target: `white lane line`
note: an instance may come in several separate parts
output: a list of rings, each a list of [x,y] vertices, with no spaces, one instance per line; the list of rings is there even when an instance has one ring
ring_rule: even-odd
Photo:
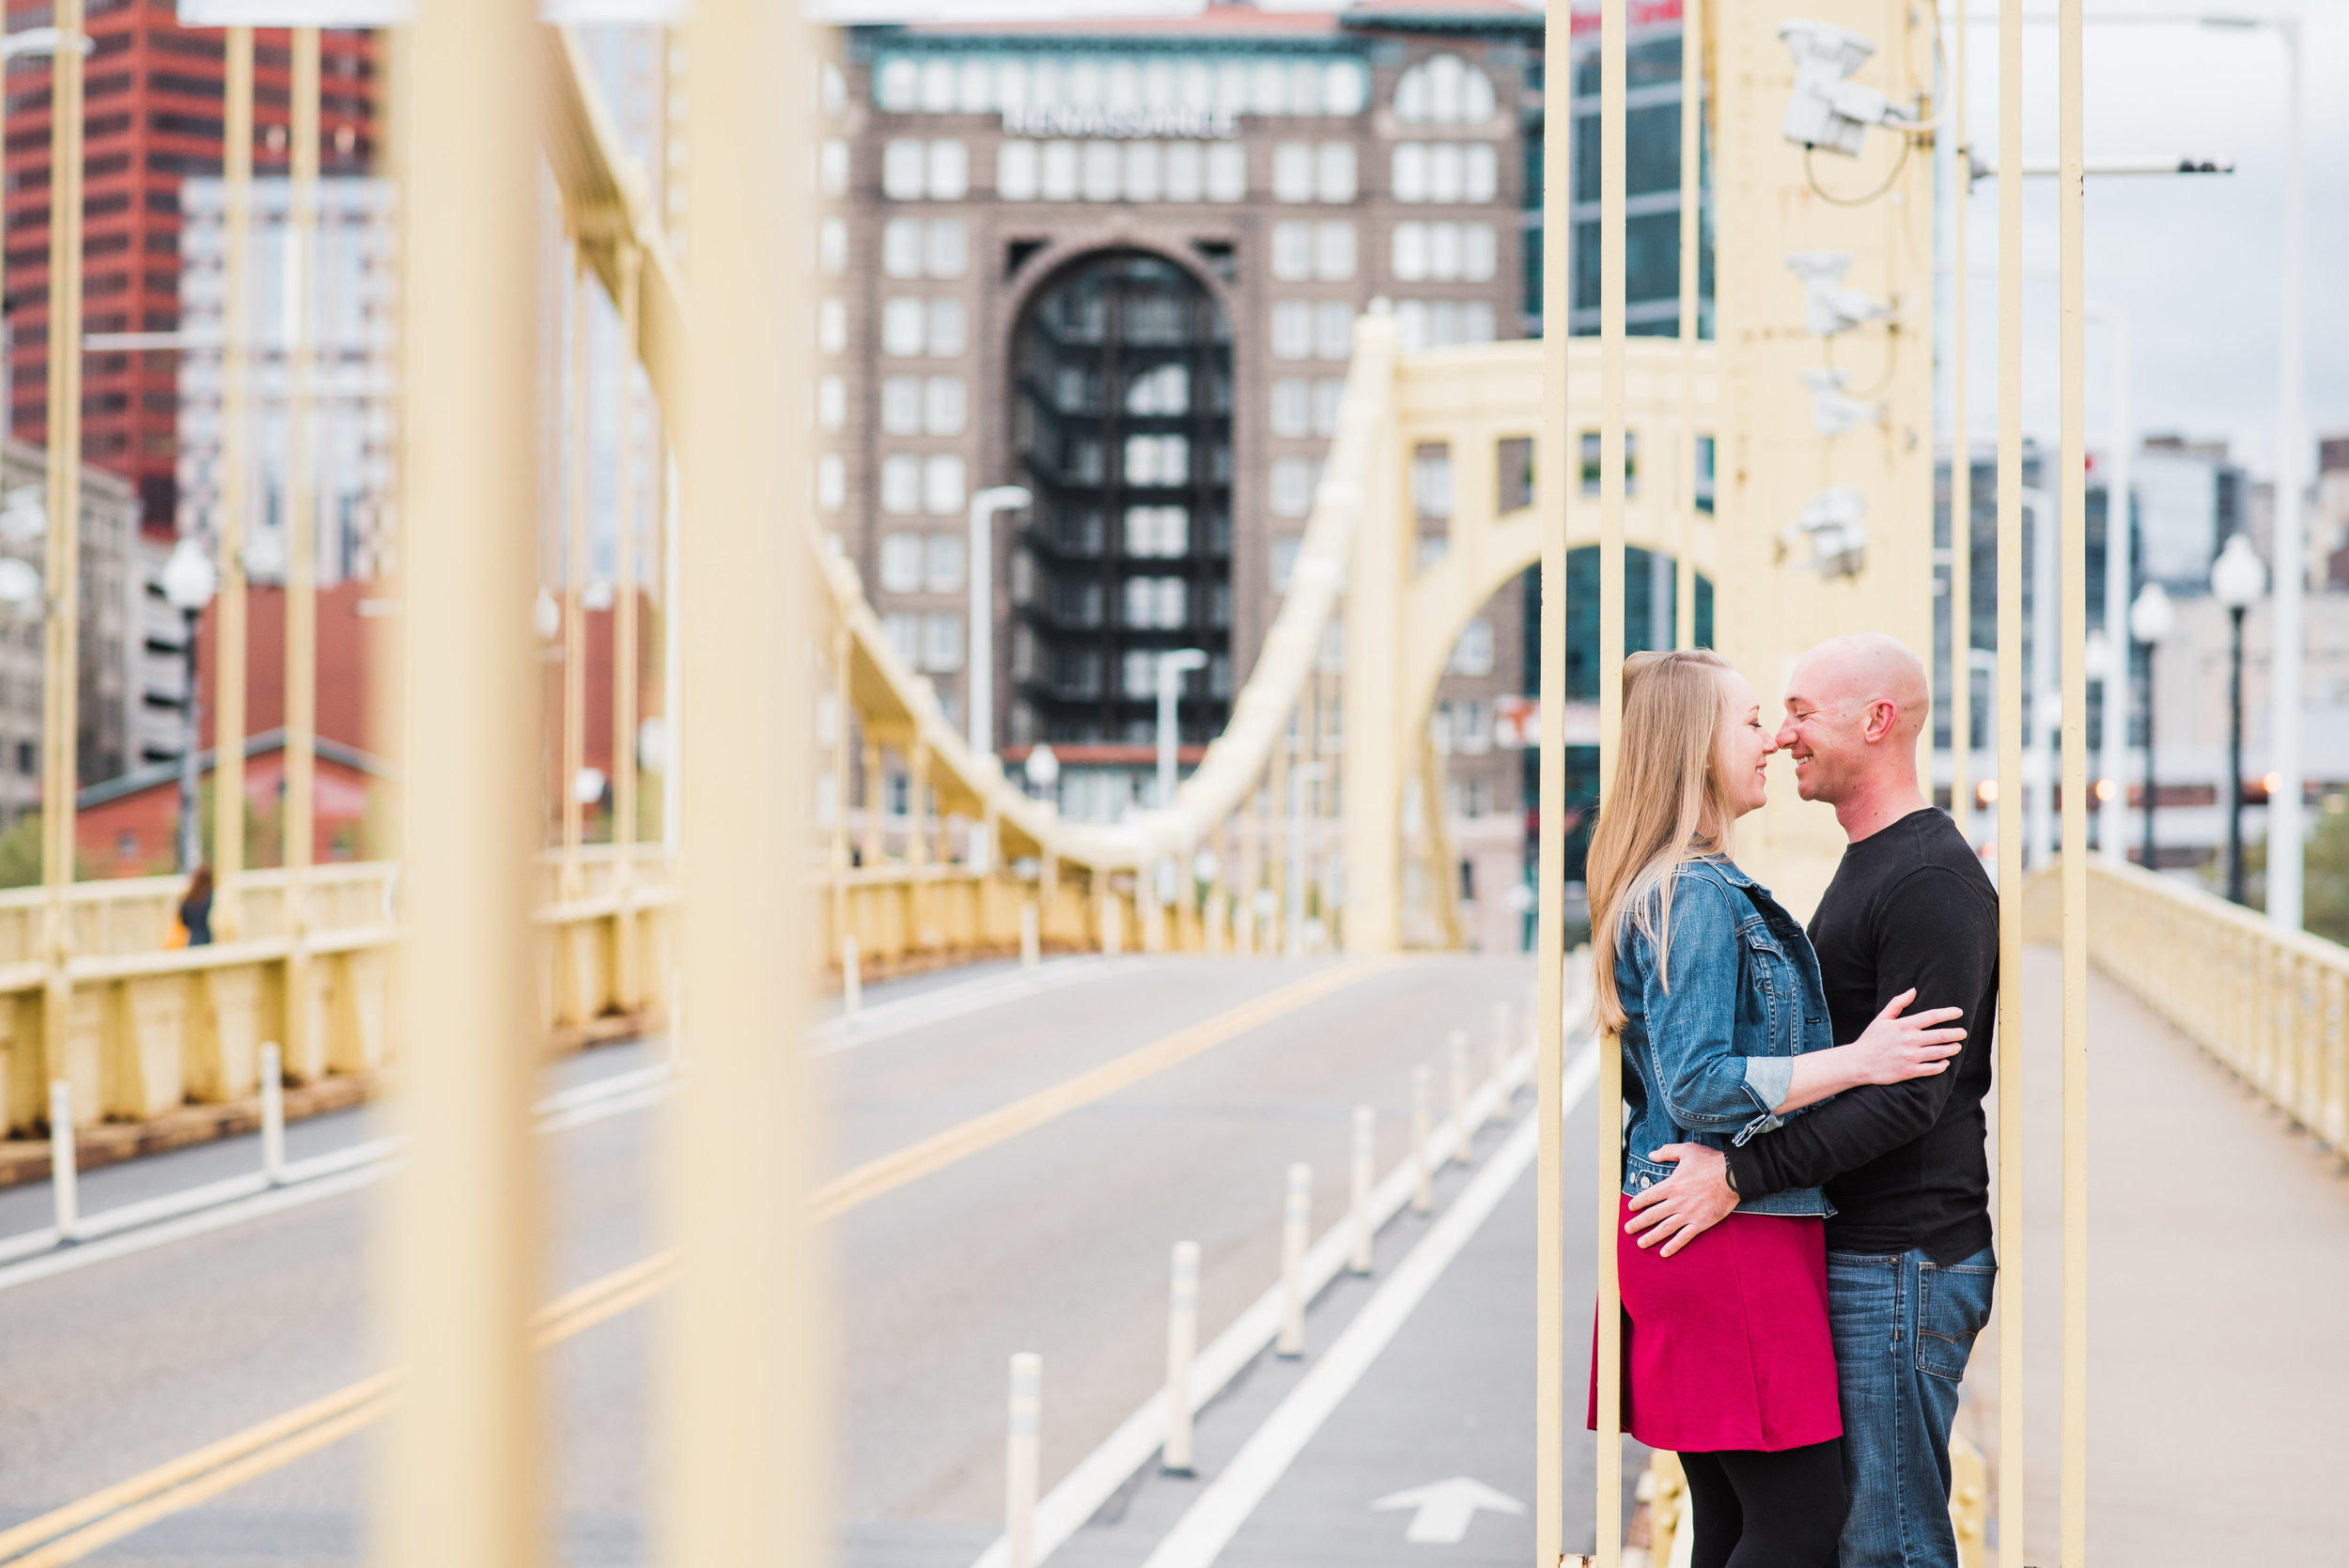
[[[1041,993],[1129,971],[1149,962],[1139,955],[1120,957],[1070,957],[1045,963],[1034,973],[1019,970],[937,988],[863,1009],[854,1026],[836,1017],[804,1032],[811,1055],[826,1055],[878,1042],[932,1023],[945,1021],[1001,1003],[1027,999]]]
[[[1324,1353],[1144,1560],[1143,1568],[1207,1568],[1404,1326],[1405,1322],[1533,1161],[1539,1146],[1539,1117],[1521,1123]],[[1571,1108],[1597,1078],[1595,1049],[1585,1051],[1567,1070],[1563,1104]]]
[[[1066,1543],[1164,1445],[1169,1414],[1165,1390],[1161,1387],[1037,1503],[1034,1518],[1034,1560],[1039,1563]],[[1276,1338],[1282,1309],[1281,1289],[1276,1281],[1194,1358],[1190,1388],[1194,1413],[1216,1397]],[[1316,1241],[1305,1259],[1305,1294],[1310,1302],[1344,1269],[1351,1252],[1351,1219],[1343,1218]],[[1372,1226],[1380,1230],[1408,1205],[1416,1184],[1416,1167],[1408,1157],[1380,1182],[1372,1196]],[[1430,1132],[1430,1166],[1440,1169],[1457,1143],[1458,1128],[1449,1119]],[[1487,1117],[1492,1090],[1489,1080],[1474,1094],[1465,1110],[1470,1128],[1480,1127]],[[1008,1542],[1000,1536],[973,1563],[973,1568],[1009,1568]],[[1577,1073],[1595,1082],[1595,1061],[1586,1052],[1569,1070],[1569,1107],[1589,1086],[1576,1087]],[[1511,1082],[1526,1081],[1535,1056],[1529,1048],[1512,1061]]]

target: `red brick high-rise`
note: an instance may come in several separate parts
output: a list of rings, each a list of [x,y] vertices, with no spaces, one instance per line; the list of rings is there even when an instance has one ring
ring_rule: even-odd
[[[179,27],[172,0],[90,0],[86,26],[96,45],[86,66],[85,333],[170,333],[179,326],[181,179],[223,172],[225,33]],[[46,439],[52,66],[45,57],[11,61],[7,69],[5,296],[12,341],[8,376],[9,432],[38,444]],[[179,357],[169,350],[90,353],[84,367],[84,457],[137,486],[144,530],[167,536],[175,528]],[[366,173],[372,164],[380,122],[376,44],[372,33],[329,31],[321,44],[320,167],[325,177]],[[255,39],[255,178],[283,178],[288,171],[291,58],[288,33],[262,29]],[[50,23],[49,4],[11,2],[7,7],[10,31]]]

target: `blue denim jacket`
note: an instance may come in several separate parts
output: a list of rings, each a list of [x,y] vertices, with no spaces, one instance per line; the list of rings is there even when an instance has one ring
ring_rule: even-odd
[[[1782,1125],[1774,1110],[1790,1087],[1794,1056],[1834,1045],[1816,956],[1804,931],[1769,894],[1728,860],[1711,858],[1684,862],[1672,883],[1669,940],[1669,990],[1659,973],[1655,944],[1626,918],[1621,929],[1615,979],[1624,1012],[1625,1194],[1631,1194],[1669,1176],[1673,1167],[1645,1157],[1656,1149],[1676,1142],[1735,1145]],[[1826,1215],[1834,1212],[1819,1188],[1806,1188],[1744,1200],[1737,1212],[1774,1215]]]

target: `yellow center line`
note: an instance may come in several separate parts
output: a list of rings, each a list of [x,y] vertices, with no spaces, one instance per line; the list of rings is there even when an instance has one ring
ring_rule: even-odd
[[[0,1533],[0,1563],[9,1568],[53,1568],[71,1562],[158,1520],[206,1501],[365,1428],[397,1403],[398,1374],[386,1371]],[[1198,1054],[1319,1001],[1388,967],[1387,960],[1334,967],[1186,1028],[1100,1066],[848,1172],[818,1188],[809,1200],[808,1218],[819,1223],[1146,1079]],[[561,1296],[533,1314],[531,1344],[546,1349],[649,1300],[673,1280],[680,1256],[672,1250],[658,1252]]]

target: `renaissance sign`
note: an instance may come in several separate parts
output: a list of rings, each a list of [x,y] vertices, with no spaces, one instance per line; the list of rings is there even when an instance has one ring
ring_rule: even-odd
[[[1229,140],[1238,137],[1238,116],[1228,111],[1184,108],[1161,109],[1078,108],[1057,107],[1003,111],[1003,131],[1007,135],[1041,139],[1177,139]]]

